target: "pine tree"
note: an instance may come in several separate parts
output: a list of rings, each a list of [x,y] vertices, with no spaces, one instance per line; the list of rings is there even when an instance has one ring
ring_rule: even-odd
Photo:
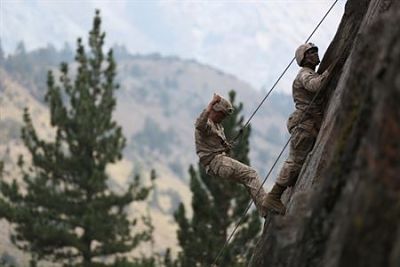
[[[131,234],[137,220],[129,220],[125,210],[132,202],[145,200],[151,187],[141,186],[138,175],[134,178],[126,192],[117,194],[108,186],[109,178],[106,172],[106,166],[120,160],[126,142],[121,129],[111,117],[117,103],[114,94],[119,86],[115,83],[116,69],[112,49],[104,56],[102,48],[104,43],[105,33],[101,31],[101,18],[97,10],[89,36],[89,52],[86,52],[80,38],[77,43],[76,59],[78,66],[76,77],[73,83],[69,77],[69,71],[67,63],[62,63],[60,69],[59,83],[56,83],[53,73],[49,71],[47,82],[48,89],[45,99],[50,108],[51,124],[55,129],[55,141],[45,141],[38,136],[29,111],[25,110],[23,120],[22,139],[30,154],[32,163],[29,168],[22,157],[19,162],[23,176],[23,187],[15,181],[8,183],[2,179],[0,183],[0,191],[3,196],[0,200],[0,217],[4,217],[15,226],[15,232],[12,236],[12,240],[19,248],[32,253],[34,261],[45,259],[66,264],[68,266],[109,266],[100,262],[108,256],[131,251],[141,242],[149,238],[146,230],[139,231]]]
[[[179,244],[182,250],[178,257],[179,265],[183,267],[200,266],[210,266],[214,261],[233,228],[239,220],[247,206],[250,196],[242,185],[207,175],[203,167],[199,166],[197,171],[192,165],[189,169],[190,177],[190,186],[192,193],[192,201],[193,217],[190,219],[186,217],[186,212],[182,202],[175,214],[175,219],[179,225],[178,234]],[[251,254],[261,227],[259,216],[256,211],[251,211],[245,216],[244,220],[218,262],[218,266],[244,266]],[[243,125],[243,116],[239,115],[243,108],[242,103],[235,107],[235,91],[229,92],[230,102],[234,104],[235,112],[222,122],[228,141],[235,137]],[[249,164],[249,136],[251,131],[250,127],[244,130],[241,140],[234,148],[231,156],[245,164]]]
[[[5,56],[4,51],[2,45],[2,41],[0,37],[0,66],[3,67],[5,62]]]
[[[16,47],[15,54],[18,55],[26,55],[26,51],[25,44],[23,41],[19,41]]]

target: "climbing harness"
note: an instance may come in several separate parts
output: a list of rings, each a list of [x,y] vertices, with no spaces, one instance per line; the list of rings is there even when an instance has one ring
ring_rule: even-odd
[[[251,120],[260,108],[281,79],[294,61],[295,57],[294,56],[288,65],[284,70],[272,87],[267,93],[255,110],[251,115],[247,121],[233,140],[234,142],[243,134],[244,130],[249,124]],[[211,267],[216,267],[219,259],[222,256],[225,249],[241,223],[242,223],[245,217],[253,202],[251,198],[248,205],[243,214],[226,241],[223,246],[219,251]],[[268,172],[256,194],[257,196],[261,189],[269,177],[286,148],[289,144],[292,138],[292,134],[282,149],[279,154],[272,166]],[[317,25],[309,36],[305,42],[306,44],[310,40],[313,35],[331,11],[338,1],[339,0],[335,0],[331,6]],[[320,92],[320,89],[315,95],[307,107],[304,113],[303,112],[303,117],[305,116],[310,107],[314,102]],[[303,118],[300,119],[301,122]]]

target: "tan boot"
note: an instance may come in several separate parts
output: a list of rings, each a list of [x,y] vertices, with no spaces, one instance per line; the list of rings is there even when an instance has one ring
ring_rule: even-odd
[[[286,213],[286,209],[281,200],[282,193],[285,191],[286,187],[275,183],[273,187],[269,193],[268,194],[264,201],[264,206],[268,209],[272,211],[282,215]]]

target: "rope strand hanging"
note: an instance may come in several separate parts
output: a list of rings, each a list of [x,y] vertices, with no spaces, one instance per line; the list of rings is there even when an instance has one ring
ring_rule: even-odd
[[[249,124],[251,120],[263,104],[270,94],[273,91],[277,84],[284,75],[295,59],[293,58],[274,84],[263,99],[242,128],[240,130],[237,136],[232,140],[234,141],[241,135],[242,135],[244,130]],[[226,241],[223,246],[218,253],[211,267],[216,267],[219,259],[222,256],[225,249],[229,243],[238,228],[243,221],[247,213],[251,206],[253,201],[250,200],[248,205],[243,214]],[[268,172],[256,194],[257,196],[261,189],[269,177],[282,155],[292,139],[292,135],[286,142],[272,166]],[[336,4],[339,0],[335,0],[331,6],[317,25],[312,32],[305,42],[306,43],[308,42],[319,27]],[[301,121],[319,94],[320,92],[319,90],[315,95],[310,103],[307,107],[300,120]]]
[[[244,130],[249,124],[252,119],[272,92],[281,79],[286,73],[294,61],[296,57],[293,57],[284,70],[273,85],[259,104],[250,116],[249,118],[239,131],[239,133],[234,137],[232,141],[234,142],[243,134]],[[307,43],[312,37],[316,31],[331,11],[338,1],[339,0],[335,0],[334,2],[319,22],[312,32],[308,37],[304,43]]]

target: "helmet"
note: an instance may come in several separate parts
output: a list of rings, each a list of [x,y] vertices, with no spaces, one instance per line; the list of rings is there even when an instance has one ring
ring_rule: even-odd
[[[217,103],[213,105],[213,110],[218,112],[221,111],[227,115],[231,114],[233,111],[234,110],[232,105],[229,101],[222,97],[221,96],[221,100]]]
[[[317,50],[318,52],[318,48],[315,44],[311,43],[305,43],[307,44],[303,44],[298,47],[295,53],[295,57],[296,61],[299,66],[302,66],[302,62],[304,58],[305,52],[313,48]]]

